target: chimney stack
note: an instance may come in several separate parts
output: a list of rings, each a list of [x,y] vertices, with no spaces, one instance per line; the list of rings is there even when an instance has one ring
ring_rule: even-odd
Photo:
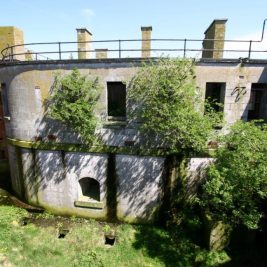
[[[108,49],[95,49],[96,55],[96,59],[106,59],[107,57],[107,55]]]
[[[78,59],[87,59],[91,58],[91,52],[87,52],[85,51],[92,50],[92,46],[90,42],[91,40],[92,42],[92,34],[85,28],[78,28],[77,31],[77,42],[81,42],[83,43],[78,43]]]
[[[218,49],[220,50],[224,50],[225,30],[225,24],[227,21],[227,19],[215,19],[207,29],[204,34],[205,34],[205,37],[202,44],[203,44],[203,49],[212,49],[208,51],[202,51],[202,58],[208,58],[219,59],[223,58],[223,51],[213,51]],[[206,40],[208,39],[213,39],[211,40]],[[216,40],[218,41],[214,41],[214,39]]]
[[[24,43],[24,35],[22,30],[13,26],[1,26],[0,29],[0,51],[7,47],[8,46],[21,45],[23,46],[18,46],[13,48],[11,52],[11,50],[8,51],[13,53],[14,54],[18,54],[13,57],[13,59],[21,61],[25,61],[25,49],[23,45]],[[0,52],[0,61],[2,58],[2,56]]]
[[[151,37],[152,27],[150,26],[148,27],[141,27],[142,35],[142,58],[148,58],[150,57],[151,41]]]

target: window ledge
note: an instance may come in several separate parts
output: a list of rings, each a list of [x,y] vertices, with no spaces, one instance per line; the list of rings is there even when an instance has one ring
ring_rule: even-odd
[[[122,122],[126,121],[126,117],[124,116],[108,116],[107,119],[108,117],[108,121],[117,121],[115,122],[119,121],[123,121]]]
[[[103,202],[94,201],[76,200],[78,201],[74,201],[74,205],[77,207],[91,208],[94,209],[103,209],[104,207],[104,206]]]
[[[127,123],[126,121],[106,121],[108,122],[104,122],[103,125],[104,128],[119,128],[124,127],[128,124]]]

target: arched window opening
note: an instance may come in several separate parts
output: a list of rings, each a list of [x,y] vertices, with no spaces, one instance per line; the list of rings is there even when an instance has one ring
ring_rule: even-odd
[[[79,180],[79,182],[81,189],[82,195],[83,197],[87,197],[91,200],[98,201],[100,201],[100,185],[98,181],[92,178],[87,178],[87,177]]]

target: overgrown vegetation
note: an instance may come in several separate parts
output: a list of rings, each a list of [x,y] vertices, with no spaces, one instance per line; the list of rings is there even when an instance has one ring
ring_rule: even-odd
[[[148,134],[152,139],[156,136],[160,138],[164,145],[173,151],[182,151],[183,153],[203,151],[206,147],[207,141],[211,136],[213,131],[213,126],[217,123],[219,114],[212,111],[212,106],[209,107],[209,112],[203,113],[203,98],[197,88],[195,83],[194,62],[188,59],[176,59],[162,58],[156,62],[151,62],[138,69],[137,73],[129,83],[128,98],[131,104],[130,117],[136,121],[141,121],[140,130]]]
[[[202,187],[202,193],[198,199],[203,209],[211,215],[214,219],[222,221],[233,226],[242,224],[251,229],[258,228],[259,221],[263,215],[261,207],[267,197],[267,127],[265,124],[256,126],[254,122],[245,122],[239,121],[231,128],[230,133],[221,138],[222,146],[217,150],[216,157],[216,162],[207,169],[207,177]]]
[[[68,128],[73,130],[82,136],[83,140],[87,143],[93,143],[96,139],[95,131],[99,122],[99,121],[95,113],[95,110],[101,87],[98,78],[93,79],[81,74],[76,68],[70,74],[63,76],[59,74],[56,74],[51,96],[48,100],[49,116],[54,119],[60,121],[68,127]]]
[[[218,139],[220,146],[215,156],[215,163],[210,165],[207,170],[206,177],[196,198],[188,201],[183,198],[181,187],[179,189],[177,200],[173,202],[172,221],[168,224],[176,227],[173,233],[177,232],[177,237],[183,235],[194,243],[204,246],[203,237],[199,238],[207,229],[207,217],[213,222],[221,222],[234,228],[243,225],[249,229],[257,229],[263,214],[262,206],[267,196],[267,180],[266,176],[267,164],[266,158],[267,154],[267,128],[264,124],[255,126],[255,122],[247,123],[239,121],[231,128],[229,134]],[[128,98],[132,108],[130,116],[135,121],[140,122],[140,130],[152,139],[159,138],[165,147],[169,148],[173,153],[178,152],[186,156],[201,152],[207,147],[207,141],[213,137],[214,127],[222,122],[221,104],[206,102],[204,115],[203,113],[203,100],[195,84],[194,64],[191,60],[169,59],[161,59],[157,62],[151,62],[143,66],[129,83]],[[185,186],[180,183],[178,186]]]
[[[206,176],[196,198],[186,202],[180,186],[176,201],[173,201],[172,215],[168,231],[154,227],[121,225],[116,225],[119,241],[111,251],[103,244],[103,233],[110,231],[110,226],[104,226],[95,222],[85,221],[81,228],[78,220],[64,241],[56,240],[54,227],[44,229],[31,224],[21,228],[18,222],[27,213],[12,207],[0,207],[0,255],[7,255],[9,261],[20,266],[69,266],[70,262],[74,266],[217,266],[230,260],[225,251],[208,251],[205,247],[205,214],[213,220],[222,222],[235,228],[242,225],[249,229],[257,229],[263,216],[263,205],[267,195],[267,125],[255,126],[254,122],[247,123],[237,122],[231,129],[229,133],[219,139],[221,145],[217,151],[214,163],[207,168]],[[213,112],[221,109],[218,103],[206,103],[204,113],[203,99],[195,83],[194,63],[190,60],[178,59],[161,59],[157,62],[151,62],[140,68],[129,83],[128,100],[131,106],[129,117],[140,124],[140,130],[150,138],[151,144],[155,144],[155,140],[161,140],[163,146],[173,152],[185,156],[199,153],[206,149],[208,140],[213,136],[214,129],[222,120],[222,112]],[[95,133],[98,121],[94,111],[98,100],[100,87],[98,79],[91,80],[80,74],[78,70],[73,70],[70,75],[56,76],[53,93],[49,100],[49,113],[51,117],[62,122],[80,134],[87,143],[92,143],[96,140]],[[46,238],[40,238],[43,234]],[[55,244],[51,248],[50,243]]]
[[[0,205],[0,262],[3,266],[34,267],[38,266],[43,267],[47,266],[56,267],[70,266],[75,267],[113,267],[166,266],[174,267],[209,266],[216,266],[220,263],[227,261],[228,258],[225,252],[210,252],[195,245],[182,236],[177,240],[173,239],[170,233],[165,230],[153,226],[121,224],[119,225],[109,225],[91,220],[87,220],[76,218],[69,218],[55,217],[48,214],[42,214],[35,217],[34,223],[28,222],[25,226],[23,223],[24,217],[31,217],[26,211],[12,206]],[[106,228],[116,229],[117,241],[113,247],[104,244],[104,234]],[[62,239],[58,239],[58,229],[61,227],[68,227],[69,233]]]

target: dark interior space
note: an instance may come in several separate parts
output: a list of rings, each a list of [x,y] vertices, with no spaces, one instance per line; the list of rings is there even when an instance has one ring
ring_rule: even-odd
[[[125,117],[126,115],[126,85],[121,82],[107,82],[108,100],[108,116],[119,117]]]
[[[248,108],[248,118],[247,116],[248,121],[253,120],[262,120],[266,121],[267,117],[267,111],[266,107],[267,101],[267,93],[266,95],[267,84],[265,83],[252,83],[251,90],[250,98]]]
[[[225,95],[225,83],[220,83],[208,82],[206,84],[205,101],[209,103],[211,108],[218,112],[223,110],[223,107]]]
[[[91,199],[96,201],[100,201],[100,187],[99,182],[92,178],[87,178],[87,177],[79,180],[79,184],[80,184],[83,196],[89,197]]]

